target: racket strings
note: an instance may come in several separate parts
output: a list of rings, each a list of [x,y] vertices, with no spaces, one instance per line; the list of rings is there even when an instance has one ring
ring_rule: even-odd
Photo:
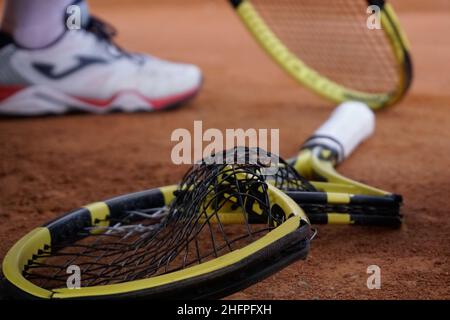
[[[388,38],[383,30],[370,30],[367,26],[367,1],[361,0],[357,1],[351,0],[325,1],[309,0],[302,1],[292,0],[273,1],[269,0],[252,0],[251,2],[259,14],[269,27],[291,52],[298,57],[310,67],[335,82],[356,90],[373,93],[383,93],[395,91],[399,83],[399,69],[397,61]]]
[[[44,288],[51,289],[65,287],[68,278],[67,269],[73,265],[79,267],[83,287],[118,283],[147,278],[181,270],[191,266],[205,262],[246,246],[265,234],[284,221],[284,216],[272,215],[265,177],[260,174],[263,165],[247,162],[237,164],[208,164],[204,162],[194,166],[184,177],[170,205],[163,208],[135,209],[122,212],[120,219],[109,217],[104,221],[98,221],[99,226],[80,229],[76,238],[52,245],[51,249],[38,252],[29,262],[23,272],[24,276],[34,283]],[[221,211],[232,212],[239,224],[224,221]],[[250,215],[257,215],[261,220],[261,224],[249,224]],[[236,157],[237,148],[228,152],[225,156]],[[105,221],[110,225],[103,227]]]

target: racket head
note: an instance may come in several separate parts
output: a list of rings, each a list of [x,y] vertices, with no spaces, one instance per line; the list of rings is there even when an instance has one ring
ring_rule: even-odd
[[[125,216],[131,212],[151,212],[168,206],[175,198],[177,186],[169,186],[121,196],[106,201],[94,203],[73,211],[49,223],[30,232],[16,243],[5,256],[2,267],[5,278],[3,282],[9,296],[18,298],[67,299],[140,298],[185,298],[189,299],[204,298],[219,298],[246,287],[275,272],[296,260],[305,258],[308,252],[311,231],[308,220],[302,211],[295,202],[273,186],[268,186],[268,193],[274,212],[284,216],[285,221],[275,228],[271,228],[259,238],[252,241],[237,250],[231,250],[213,259],[205,259],[182,268],[178,266],[167,272],[158,272],[153,276],[131,279],[136,273],[129,275],[130,281],[108,281],[107,272],[112,277],[115,272],[101,265],[112,264],[111,258],[102,259],[109,254],[108,240],[88,251],[90,256],[97,254],[98,259],[94,257],[84,257],[77,260],[75,255],[80,253],[77,248],[81,245],[88,246],[91,240],[97,242],[99,238],[110,237],[102,228],[107,228],[112,223],[126,220]],[[59,273],[56,286],[39,284],[47,279],[36,279],[36,270],[48,276],[55,273],[53,267],[67,267],[68,262],[81,265],[81,276],[92,277],[95,272],[105,279],[92,282],[99,285],[83,287],[75,290],[66,288],[63,282],[68,276],[62,268]],[[244,222],[238,209],[230,212],[232,205],[223,207],[220,216],[229,217],[220,222],[222,227]],[[130,224],[142,223],[147,219],[139,220],[128,218]],[[58,262],[58,255],[62,255],[63,262]],[[57,259],[53,266],[49,259]],[[94,262],[97,266],[88,270]],[[217,221],[210,220],[217,226]],[[122,244],[114,242],[114,246]],[[136,249],[136,256],[140,252]]]
[[[385,1],[346,1],[344,5],[340,2],[306,0],[308,1],[283,0],[279,1],[261,0],[230,0],[240,18],[260,45],[287,73],[304,86],[325,98],[336,103],[351,100],[362,101],[375,110],[394,104],[404,96],[410,86],[412,79],[412,66],[408,43],[392,7]],[[380,9],[381,30],[369,30],[366,24],[367,17],[366,12],[369,5],[377,5]]]

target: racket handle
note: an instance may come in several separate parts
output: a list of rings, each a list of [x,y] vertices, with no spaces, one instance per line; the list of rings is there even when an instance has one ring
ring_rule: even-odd
[[[373,112],[365,103],[353,101],[349,101],[341,104],[336,108],[330,117],[304,144],[302,148],[312,148],[316,146],[323,146],[332,150],[336,151],[338,164],[341,162],[351,154],[356,147],[371,135],[373,134],[375,127],[375,117]]]

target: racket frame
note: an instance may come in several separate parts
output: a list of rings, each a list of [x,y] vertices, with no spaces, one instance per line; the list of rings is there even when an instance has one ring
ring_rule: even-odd
[[[409,88],[413,77],[411,57],[409,51],[409,44],[400,25],[397,17],[391,5],[383,1],[368,0],[369,5],[375,4],[381,7],[381,24],[383,29],[386,34],[398,65],[397,71],[399,79],[398,87],[394,92],[375,93],[371,93],[355,90],[344,86],[330,79],[314,70],[288,49],[266,23],[252,4],[250,0],[230,0],[238,15],[261,47],[270,55],[273,60],[283,68],[286,72],[298,82],[305,87],[326,99],[338,103],[351,100],[364,102],[373,109],[380,109],[394,104],[400,100]]]

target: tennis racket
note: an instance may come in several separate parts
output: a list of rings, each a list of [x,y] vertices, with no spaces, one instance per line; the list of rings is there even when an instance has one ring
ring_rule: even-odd
[[[337,103],[351,100],[362,101],[375,110],[394,104],[404,96],[410,86],[412,79],[412,65],[407,42],[393,9],[385,0],[357,0],[335,1],[313,0],[230,0],[238,15],[263,49],[290,75],[302,85],[325,98]],[[369,29],[367,20],[376,24],[378,18],[381,29]],[[371,19],[367,13],[375,14]]]
[[[181,299],[220,298],[253,284],[295,261],[306,257],[313,232],[306,216],[293,200],[272,185],[266,183],[264,177],[259,174],[260,166],[252,164],[207,165],[203,163],[193,167],[178,186],[164,187],[126,195],[101,202],[94,203],[73,211],[27,234],[10,249],[3,261],[3,286],[8,296],[19,298],[63,299],[148,298]],[[79,268],[79,285],[70,281],[69,268]]]

